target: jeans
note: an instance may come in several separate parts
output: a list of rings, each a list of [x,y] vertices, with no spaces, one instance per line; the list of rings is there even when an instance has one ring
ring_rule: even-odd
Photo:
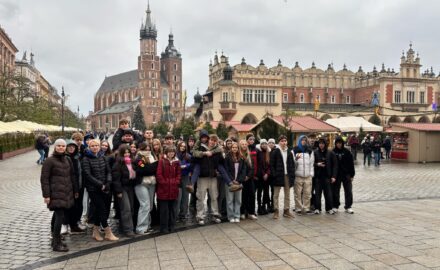
[[[374,153],[375,161],[375,166],[379,166],[380,164],[381,154],[379,151],[378,153]]]
[[[240,212],[242,195],[242,191],[240,190],[235,192],[231,192],[229,191],[229,187],[226,185],[224,185],[225,194],[226,198],[227,214],[228,220],[234,219],[236,218],[240,218]]]
[[[53,234],[53,236],[60,236],[61,231],[61,227],[63,223],[65,216],[65,209],[55,209],[53,213],[51,224],[51,231]]]
[[[321,201],[322,193],[324,193],[325,203],[325,210],[327,211],[331,210],[333,206],[332,197],[331,183],[329,178],[323,177],[316,177],[315,184],[315,200],[314,204],[316,209],[320,211],[322,210],[321,207]]]
[[[310,206],[312,189],[312,178],[311,176],[307,177],[303,177],[297,176],[296,177],[294,185],[295,203],[295,210],[303,210],[308,211],[310,210]]]
[[[351,152],[353,156],[353,159],[356,160],[357,160],[357,144],[356,146],[352,146],[351,148]]]
[[[214,216],[219,216],[218,206],[218,202],[217,200],[218,196],[218,192],[217,179],[214,177],[200,177],[197,182],[198,187],[197,192],[197,201],[196,205],[197,213],[197,219],[202,221],[205,217],[204,208],[204,202],[208,189],[209,191],[212,210]]]
[[[345,204],[344,208],[346,209],[351,208],[353,203],[352,182],[350,178],[350,176],[338,176],[335,183],[333,183],[333,190],[332,188],[333,196],[333,208],[339,208],[340,204],[340,193],[341,185],[343,185],[344,189],[345,200]]]
[[[39,153],[40,157],[37,162],[38,164],[42,164],[45,159],[45,153],[44,149],[37,149],[38,153]]]
[[[134,192],[133,187],[124,187],[122,194],[122,198],[118,198],[119,202],[118,205],[120,209],[120,228],[121,232],[126,233],[133,232],[133,227],[134,205]]]
[[[173,232],[174,230],[176,217],[175,214],[175,210],[176,200],[158,200],[159,209],[160,217],[160,232]]]
[[[390,155],[391,149],[385,149],[386,153],[386,159],[390,159],[391,158]]]
[[[189,183],[189,177],[190,176],[186,175],[181,177],[181,184],[182,188],[179,188],[179,193],[176,205],[175,214],[176,218],[179,218],[183,219],[187,217],[188,212],[189,194],[187,190],[186,191],[186,187]]]
[[[110,194],[107,194],[101,191],[95,191],[93,192],[89,192],[90,199],[93,204],[95,208],[95,211],[93,217],[93,222],[95,226],[101,226],[104,228],[108,227],[107,218],[108,220],[110,210],[109,206],[108,201],[111,200]]]
[[[150,213],[153,207],[155,189],[156,185],[147,185],[142,183],[135,186],[135,193],[140,205],[138,213],[137,223],[136,230],[137,233],[142,233],[146,231],[150,228],[151,222],[151,217]]]
[[[371,153],[364,153],[364,158],[363,165],[367,164],[366,163],[366,160],[368,160],[368,166],[370,166],[371,160]]]

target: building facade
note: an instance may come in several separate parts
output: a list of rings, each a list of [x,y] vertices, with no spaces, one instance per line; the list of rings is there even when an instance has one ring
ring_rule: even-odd
[[[14,70],[15,66],[15,56],[18,51],[18,50],[10,38],[2,27],[0,27],[0,76],[5,73],[11,72]]]
[[[174,44],[174,37],[172,33],[169,34],[168,44],[164,52],[163,51],[159,57],[157,49],[157,30],[156,26],[152,21],[150,8],[148,4],[145,21],[141,24],[140,33],[140,53],[138,57],[138,64],[137,69],[111,76],[105,78],[101,86],[94,97],[93,128],[97,130],[105,130],[117,128],[114,124],[118,122],[122,118],[126,118],[131,122],[136,106],[140,106],[143,113],[144,119],[147,125],[157,123],[161,121],[169,122],[173,122],[179,119],[183,116],[182,96],[182,58],[180,53],[176,48]]]
[[[361,66],[356,73],[349,70],[344,66],[342,70],[336,71],[331,63],[325,70],[317,68],[313,62],[311,67],[305,69],[301,68],[297,62],[293,68],[289,68],[282,65],[280,59],[275,67],[267,68],[262,60],[258,67],[249,66],[243,58],[241,64],[230,67],[227,58],[222,55],[219,60],[216,54],[214,58],[214,63],[209,65],[209,86],[203,100],[203,111],[202,118],[206,121],[239,121],[243,123],[253,123],[267,114],[279,115],[288,109],[296,113],[306,115],[314,115],[323,119],[332,118],[345,115],[362,116],[368,120],[374,117],[380,117],[380,121],[384,124],[391,122],[430,122],[438,120],[432,106],[440,102],[439,95],[440,77],[435,75],[432,68],[422,72],[420,58],[415,52],[410,43],[410,48],[402,54],[399,73],[382,65],[381,71],[375,68],[370,72],[364,72]]]

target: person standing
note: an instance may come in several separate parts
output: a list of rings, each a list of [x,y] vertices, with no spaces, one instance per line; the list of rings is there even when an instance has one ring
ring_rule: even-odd
[[[259,170],[257,182],[257,199],[258,209],[257,211],[258,215],[264,215],[268,214],[268,210],[270,202],[269,195],[269,186],[270,164],[270,150],[267,141],[261,138],[259,148],[260,146],[260,154],[258,160],[258,166]]]
[[[240,214],[242,191],[242,183],[245,181],[247,173],[247,167],[246,162],[240,153],[239,144],[233,141],[230,150],[226,156],[225,161],[225,170],[231,180],[225,187],[226,202],[227,210],[227,214],[228,220],[232,223],[240,223]]]
[[[72,161],[65,155],[66,147],[66,142],[62,139],[57,139],[54,144],[55,149],[52,156],[47,159],[43,164],[40,180],[44,202],[51,211],[54,211],[53,216],[52,241],[52,245],[53,251],[66,252],[69,250],[65,244],[61,240],[61,227],[65,217],[66,210],[70,209],[74,204],[74,199],[79,197],[78,187],[74,177],[74,171]]]
[[[175,211],[181,178],[181,170],[180,163],[176,156],[176,148],[172,145],[168,145],[164,150],[164,158],[159,161],[156,177],[157,181],[157,190],[156,190],[159,208],[160,218],[160,233],[174,232],[175,224],[176,220]]]
[[[45,159],[45,136],[43,135],[38,135],[35,142],[35,148],[38,152],[40,156],[41,157],[37,160],[37,164],[42,165]]]
[[[315,203],[314,201],[315,209],[314,214],[320,214],[321,210],[321,201],[322,193],[324,193],[325,202],[325,206],[326,212],[332,215],[336,213],[333,211],[332,192],[331,185],[336,182],[338,166],[335,154],[331,151],[328,150],[327,140],[324,138],[320,138],[318,141],[318,149],[316,149],[314,153],[315,161],[314,165],[315,171]]]
[[[189,178],[189,174],[191,170],[191,155],[187,152],[187,148],[186,143],[183,141],[178,144],[177,149],[177,157],[180,161],[181,173],[181,182],[179,186],[179,194],[176,206],[176,216],[180,221],[184,221],[186,218],[188,213],[189,193],[185,186],[190,184]]]
[[[371,163],[371,155],[372,147],[370,139],[367,135],[361,145],[362,146],[364,157],[363,164],[365,167],[366,163],[367,161],[369,167]]]
[[[375,166],[379,166],[380,165],[381,153],[381,148],[382,144],[379,135],[376,135],[372,143],[372,149],[374,156]]]
[[[352,134],[349,139],[349,143],[351,152],[353,157],[356,162],[357,159],[357,150],[359,146],[359,139],[357,135],[358,134]]]
[[[383,146],[385,150],[386,154],[385,158],[388,159],[392,158],[390,156],[390,154],[392,146],[391,139],[389,135],[387,135],[384,141]]]
[[[273,178],[271,173],[270,172],[268,181],[270,188],[270,195],[269,200],[268,211],[269,213],[273,213],[274,211],[273,202],[274,204],[274,191]],[[275,139],[271,138],[268,141],[268,149],[271,155],[272,152],[277,148],[276,145]]]
[[[247,176],[243,184],[242,198],[241,213],[241,218],[244,219],[247,217],[252,220],[256,220],[258,219],[255,212],[255,176],[256,171],[253,169],[257,166],[252,158],[249,147],[249,143],[254,141],[254,138],[250,137],[246,140],[240,140],[239,145],[241,154],[246,161],[248,168],[247,172]],[[253,154],[256,156],[256,153]]]
[[[304,211],[308,214],[312,213],[310,209],[312,192],[312,179],[314,175],[314,155],[312,149],[308,146],[307,137],[303,135],[298,138],[297,146],[293,150],[295,157],[295,183],[294,187],[295,199],[295,212],[300,215]]]
[[[352,209],[353,200],[352,187],[352,182],[355,175],[355,170],[354,165],[353,158],[350,151],[344,147],[344,140],[340,137],[335,138],[335,147],[333,151],[335,153],[338,165],[337,175],[336,180],[333,184],[333,209],[336,213],[340,205],[340,194],[341,184],[344,188],[345,202],[345,206],[344,206],[346,213],[353,214],[354,212]]]
[[[100,150],[100,144],[98,140],[93,139],[89,141],[82,163],[83,174],[86,187],[90,197],[91,201],[95,208],[93,219],[94,224],[92,237],[97,241],[102,241],[104,240],[100,234],[100,227],[104,228],[106,240],[113,241],[119,240],[119,238],[115,237],[112,232],[110,227],[107,222],[110,210],[108,203],[110,199],[110,189],[112,180],[110,167],[104,156],[99,156],[98,154]]]
[[[293,152],[288,149],[287,144],[287,137],[282,134],[279,138],[279,147],[275,148],[271,153],[270,164],[270,171],[272,176],[274,188],[274,199],[273,203],[274,211],[273,219],[279,219],[279,194],[282,187],[284,190],[284,207],[283,216],[287,218],[295,218],[290,211],[290,188],[294,186],[295,178],[295,162],[293,156]]]

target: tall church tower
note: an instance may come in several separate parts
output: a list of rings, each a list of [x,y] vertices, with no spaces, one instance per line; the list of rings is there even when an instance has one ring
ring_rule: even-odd
[[[183,114],[182,89],[182,61],[181,54],[176,48],[174,44],[174,37],[172,33],[169,34],[168,44],[165,50],[161,55],[161,70],[162,78],[164,78],[167,83],[168,99],[166,102],[169,107],[170,111],[174,118],[178,121],[182,118]]]
[[[140,35],[140,54],[138,58],[139,88],[142,99],[141,103],[145,121],[147,125],[150,124],[159,122],[160,120],[162,104],[162,98],[160,68],[160,59],[157,53],[157,30],[156,25],[152,22],[150,6],[148,4],[145,21],[141,22]]]

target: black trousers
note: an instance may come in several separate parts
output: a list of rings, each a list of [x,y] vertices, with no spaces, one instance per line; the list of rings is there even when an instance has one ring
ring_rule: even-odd
[[[111,197],[111,193],[107,194],[101,191],[92,191],[94,192],[89,192],[89,194],[91,201],[94,206],[93,220],[92,220],[94,225],[97,226],[101,226],[104,228],[108,227],[107,219],[108,219],[110,211]]]
[[[173,232],[175,227],[175,221],[176,219],[175,214],[175,210],[176,200],[158,200],[158,203],[160,215],[160,232]]]
[[[321,201],[322,193],[324,193],[325,203],[325,210],[328,211],[332,209],[333,205],[333,200],[332,189],[331,180],[325,177],[316,177],[314,178],[315,184],[314,186],[315,190],[315,199],[314,203],[315,209],[322,211],[321,206]]]
[[[79,197],[76,199],[74,199],[74,206],[69,209],[65,210],[65,217],[63,223],[63,225],[70,225],[71,228],[77,226],[81,218],[83,209],[83,204],[84,189],[81,189],[79,193]]]
[[[241,214],[255,215],[255,184],[253,179],[249,179],[249,180],[243,182],[242,197]]]
[[[64,222],[66,209],[55,209],[53,212],[53,214],[51,222],[51,231],[54,237],[59,236],[60,236],[61,231],[61,227],[63,223]]]
[[[353,203],[352,182],[349,176],[338,176],[334,184],[333,185],[333,207],[335,208],[339,208],[340,204],[340,195],[341,185],[343,185],[344,189],[345,200],[345,204],[344,208],[346,209],[351,208]]]
[[[259,207],[270,203],[269,190],[270,185],[269,184],[269,179],[265,181],[263,178],[256,180],[257,199],[258,208]]]

